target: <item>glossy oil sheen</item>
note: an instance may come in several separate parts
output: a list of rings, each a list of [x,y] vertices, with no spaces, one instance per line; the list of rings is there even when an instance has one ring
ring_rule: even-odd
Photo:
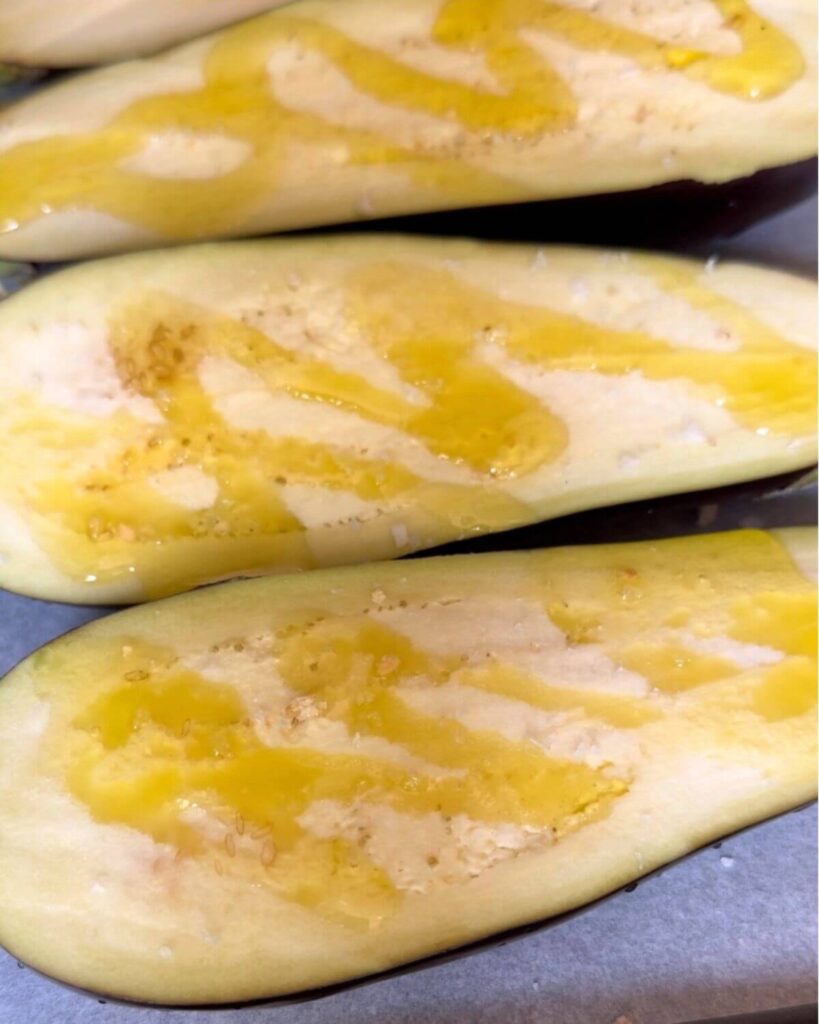
[[[52,706],[42,763],[102,824],[127,825],[177,849],[177,857],[199,859],[215,872],[273,888],[279,895],[353,927],[375,928],[399,908],[404,896],[360,843],[313,834],[298,819],[317,800],[385,805],[412,817],[432,813],[494,825],[521,825],[542,833],[546,846],[608,814],[652,763],[626,768],[585,760],[563,761],[532,741],[513,742],[494,730],[470,729],[451,717],[434,717],[413,709],[403,696],[414,687],[456,685],[537,710],[557,712],[603,737],[628,733],[642,750],[706,742],[710,755],[788,739],[766,729],[799,722],[816,704],[816,594],[779,541],[763,533],[747,532],[645,544],[534,553],[507,575],[498,562],[487,586],[510,601],[534,602],[544,614],[544,630],[531,650],[558,650],[568,671],[576,652],[590,646],[617,665],[642,673],[649,685],[644,696],[615,693],[514,667],[476,642],[437,655],[377,618],[392,608],[423,616],[431,633],[441,632],[441,606],[471,600],[472,584],[454,572],[413,580],[412,569],[387,592],[337,578],[330,611],[322,587],[293,601],[270,584],[270,627],[263,636],[238,633],[209,647],[215,663],[226,651],[256,679],[251,694],[228,679],[215,681],[192,669],[178,652],[132,630],[102,638],[68,640],[38,654],[33,665],[39,695]],[[295,702],[308,700],[315,713],[343,726],[348,736],[378,737],[422,762],[414,768],[376,757],[326,752],[319,742],[294,739],[270,746],[259,731],[259,711],[278,701],[264,720],[286,721]],[[667,638],[672,625],[700,643],[728,639],[761,646],[778,661],[745,669]],[[207,835],[184,818],[190,807],[207,813],[220,829]],[[582,636],[566,625],[579,621],[588,625]]]
[[[310,353],[276,343],[275,325],[263,334],[248,317],[222,315],[162,293],[145,293],[114,309],[108,323],[109,347],[122,387],[152,402],[163,420],[148,424],[121,410],[103,422],[27,400],[9,414],[9,444],[0,456],[0,491],[12,499],[23,471],[51,460],[55,472],[28,484],[24,514],[37,513],[31,528],[59,567],[75,579],[105,583],[132,574],[151,597],[243,571],[310,567],[315,564],[302,524],[288,509],[279,491],[287,483],[308,484],[354,494],[383,508],[404,508],[408,523],[424,522],[421,547],[486,530],[498,530],[538,519],[538,506],[512,496],[506,488],[563,455],[569,427],[543,403],[491,365],[481,351],[488,341],[534,372],[561,370],[619,376],[637,372],[649,380],[687,382],[692,395],[726,408],[744,428],[786,436],[810,435],[815,425],[815,360],[812,353],[790,342],[738,304],[701,284],[693,267],[642,257],[633,259],[635,270],[651,275],[663,290],[713,318],[738,344],[729,352],[679,346],[642,332],[603,327],[574,315],[506,300],[447,271],[405,261],[367,262],[349,272],[343,282],[344,314],[368,346],[425,400],[423,405],[381,388]],[[283,394],[305,403],[329,404],[403,433],[440,459],[472,470],[473,484],[453,484],[427,480],[400,464],[337,443],[235,428],[219,413],[197,375],[204,358],[224,358],[253,373],[270,395]],[[181,466],[196,467],[218,483],[218,496],[212,508],[194,512],[161,496],[148,482],[154,474]],[[86,450],[104,437],[111,454],[80,470]]]
[[[736,55],[720,55],[674,46],[598,18],[592,13],[541,0],[445,0],[431,29],[432,41],[447,49],[480,54],[499,86],[498,91],[481,89],[419,70],[395,57],[359,43],[319,17],[299,16],[300,5],[257,18],[216,35],[205,59],[205,83],[202,88],[149,96],[130,103],[101,129],[22,142],[0,156],[0,219],[8,231],[50,212],[79,208],[98,210],[164,237],[185,240],[235,233],[265,198],[273,195],[292,146],[322,146],[330,160],[343,150],[345,167],[398,166],[415,184],[444,196],[454,194],[462,204],[525,198],[525,188],[490,172],[470,167],[462,148],[495,133],[526,143],[575,125],[578,107],[570,86],[525,39],[525,30],[541,31],[582,50],[622,55],[645,69],[689,77],[743,102],[759,102],[780,94],[801,77],[804,65],[797,45],[743,0],[713,0],[727,27],[737,35],[741,50]],[[265,65],[282,47],[319,55],[345,76],[361,94],[403,112],[418,112],[454,121],[464,132],[462,142],[403,144],[378,131],[353,129],[287,105],[287,96],[274,97]],[[164,131],[223,136],[248,144],[251,152],[236,170],[208,180],[164,180],[148,177],[120,166]]]

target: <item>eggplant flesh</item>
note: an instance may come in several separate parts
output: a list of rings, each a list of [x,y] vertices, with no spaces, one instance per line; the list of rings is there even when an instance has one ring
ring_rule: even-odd
[[[704,185],[694,182],[673,182],[634,191],[485,207],[478,211],[465,209],[380,219],[367,224],[367,233],[404,233],[452,237],[475,237],[490,241],[520,242],[636,248],[706,256],[722,253],[722,257],[749,262],[770,262],[770,249],[759,245],[755,233],[749,240],[734,237],[815,197],[817,185],[817,160],[813,158],[793,164],[759,171],[751,176],[719,184]],[[776,252],[775,267],[815,277],[816,257],[806,242],[791,252]],[[322,234],[347,232],[344,225],[320,229]]]
[[[184,0],[184,4],[160,2],[156,0],[42,0],[0,0],[0,61],[29,67],[62,68],[108,63],[155,52],[281,5],[287,0]]]
[[[815,794],[816,530],[750,531],[649,542],[387,563],[227,584],[98,620],[31,655],[0,686],[0,941],[13,955],[66,982],[131,1000],[183,1004],[228,1002],[286,994],[370,974],[582,905],[726,833],[806,801]]]
[[[606,505],[749,480],[806,467],[815,461],[815,285],[800,278],[757,268],[616,252],[383,236],[227,243],[114,258],[57,272],[14,294],[0,305],[0,432],[0,585],[35,596],[84,603],[128,603],[162,596],[228,577],[392,558],[451,541]]]
[[[386,19],[382,0],[300,0],[160,56],[82,74],[10,107],[0,119],[0,258],[42,261],[419,212],[634,190],[683,179],[718,184],[815,154],[816,12],[813,0],[675,0],[638,5],[603,0],[592,10],[542,0],[395,0]]]

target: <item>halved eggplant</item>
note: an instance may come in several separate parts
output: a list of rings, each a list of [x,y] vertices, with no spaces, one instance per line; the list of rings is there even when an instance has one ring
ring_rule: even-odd
[[[719,184],[704,185],[693,182],[672,182],[639,190],[484,207],[480,209],[441,210],[423,214],[383,218],[367,223],[366,232],[405,233],[451,237],[473,237],[493,241],[638,248],[708,256],[721,253],[722,257],[752,262],[773,262],[779,268],[815,277],[816,257],[806,233],[784,247],[761,244],[762,222],[787,212],[795,225],[799,218],[798,206],[806,220],[817,188],[817,160],[812,158],[790,165],[762,170],[746,177]],[[322,229],[323,233],[343,232],[344,225]],[[746,238],[734,237],[761,228]]]
[[[0,257],[49,261],[180,241],[244,235],[412,212],[637,189],[670,181],[722,182],[815,154],[816,12],[814,0],[666,0],[638,5],[602,0],[590,10],[575,4],[525,0],[393,0],[386,15],[383,0],[302,0],[161,56],[82,75],[15,105],[0,118]]]
[[[182,3],[164,3],[158,0],[5,0],[0,0],[0,61],[27,66],[53,68],[99,64],[151,53],[281,5],[288,0],[186,0]]]
[[[815,794],[816,609],[814,529],[774,534],[754,531],[619,545],[419,560],[228,584],[99,620],[41,649],[0,684],[0,941],[13,955],[64,981],[128,999],[167,1003],[217,1003],[279,995],[365,975],[582,905],[725,833],[804,802]]]
[[[504,529],[587,508],[752,479],[811,465],[815,458],[815,286],[801,278],[739,265],[713,265],[637,254],[392,237],[337,238],[222,244],[111,259],[58,272],[9,297],[0,307],[0,584],[36,596],[79,602],[135,602],[222,578],[393,557],[469,535]]]

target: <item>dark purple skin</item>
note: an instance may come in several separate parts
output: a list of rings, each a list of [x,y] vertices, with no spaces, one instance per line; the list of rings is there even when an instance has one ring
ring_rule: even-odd
[[[812,159],[761,171],[753,175],[716,186],[690,181],[674,182],[638,190],[505,205],[478,207],[329,225],[286,233],[301,236],[347,233],[391,233],[470,238],[536,244],[571,244],[658,250],[707,258],[720,251],[721,243],[813,195],[817,189],[817,160]],[[811,253],[802,258],[776,261],[781,269],[814,277],[816,257]],[[732,247],[729,258],[755,260],[759,254],[750,250],[748,255]],[[39,273],[49,273],[64,264],[39,264]]]
[[[766,170],[716,186],[685,180],[632,191],[395,217],[355,225],[356,231],[426,234],[548,244],[571,244],[654,249],[708,256],[715,251],[715,244],[787,209],[815,193],[817,185],[816,159],[807,160]],[[350,224],[311,229],[305,234],[349,232]],[[796,263],[786,268],[812,274],[812,265]]]
[[[441,555],[538,549],[557,546],[621,543],[727,531],[749,527],[769,529],[816,525],[817,488],[813,473],[806,468],[761,480],[748,481],[702,491],[681,493],[613,506],[592,509],[493,534],[484,534],[406,556],[411,559]]]
[[[686,180],[640,189],[555,200],[546,200],[396,216],[377,220],[315,227],[293,232],[307,235],[357,231],[421,234],[549,244],[572,244],[665,250],[672,252],[709,256],[715,251],[715,243],[727,239],[817,193],[817,160],[813,158],[759,171],[752,175],[716,185]],[[35,83],[56,84],[83,69],[48,73],[42,70],[15,68],[18,76],[5,84],[0,76],[0,106],[28,95]],[[803,260],[778,261],[781,268],[815,276],[814,253]],[[45,270],[56,268],[54,264],[41,267]],[[742,259],[742,251],[731,255]]]

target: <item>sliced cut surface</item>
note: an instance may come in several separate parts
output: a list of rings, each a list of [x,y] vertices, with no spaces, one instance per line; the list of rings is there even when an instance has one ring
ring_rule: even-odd
[[[383,0],[301,0],[155,58],[94,71],[41,91],[0,115],[0,257],[43,261],[414,212],[638,189],[672,181],[723,182],[807,158],[816,152],[816,7],[813,0],[652,0],[642,3],[523,0],[391,0],[386,19]]]
[[[0,0],[0,61],[37,67],[64,67],[100,64],[151,53],[282,5],[287,0],[186,0],[182,3],[164,3],[158,0],[45,0]]]
[[[581,905],[727,832],[806,801],[815,791],[816,610],[814,529],[778,533],[744,532],[632,544],[389,563],[227,584],[98,620],[31,655],[0,686],[0,941],[14,956],[73,984],[132,999],[170,1003],[212,1003],[278,995],[365,975]]]
[[[409,239],[336,237],[303,241],[236,243],[112,259],[55,274],[17,293],[0,305],[0,432],[0,584],[36,596],[79,602],[135,602],[228,577],[394,557],[480,532],[496,531],[581,509],[734,482],[808,466],[815,460],[815,287],[802,279],[738,265],[717,266],[637,254]]]

